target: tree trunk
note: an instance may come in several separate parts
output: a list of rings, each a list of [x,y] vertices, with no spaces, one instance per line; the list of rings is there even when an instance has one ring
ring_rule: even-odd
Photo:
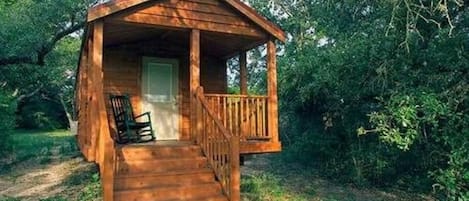
[[[78,121],[74,120],[70,112],[69,111],[67,106],[61,95],[60,94],[59,99],[61,104],[66,114],[69,125],[69,131],[74,135],[78,134],[77,133],[77,129]]]

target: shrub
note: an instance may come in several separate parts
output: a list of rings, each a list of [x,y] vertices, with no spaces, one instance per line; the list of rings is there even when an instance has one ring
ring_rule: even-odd
[[[16,102],[15,98],[11,96],[8,92],[0,88],[0,153],[8,151],[10,148],[8,141],[9,136],[11,133],[15,126],[15,118],[14,118],[16,107]]]

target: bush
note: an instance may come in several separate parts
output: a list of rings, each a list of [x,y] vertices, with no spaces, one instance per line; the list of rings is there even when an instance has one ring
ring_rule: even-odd
[[[0,153],[8,151],[11,147],[9,145],[8,140],[9,136],[14,128],[15,128],[15,118],[14,118],[16,107],[16,102],[15,98],[10,95],[12,93],[9,93],[0,88]]]
[[[67,123],[65,113],[61,105],[55,102],[43,100],[39,98],[34,97],[21,103],[18,108],[18,125],[20,128],[27,129],[52,130],[59,129],[63,129],[67,128]]]

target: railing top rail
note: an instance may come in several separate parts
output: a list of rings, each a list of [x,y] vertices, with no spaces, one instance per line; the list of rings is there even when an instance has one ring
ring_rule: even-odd
[[[205,94],[206,97],[221,97],[238,98],[258,98],[267,99],[268,97],[269,96],[257,95],[244,95],[228,94]]]
[[[225,138],[229,140],[231,139],[233,135],[230,132],[230,131],[225,128],[223,124],[216,116],[212,110],[211,111],[209,105],[205,99],[203,91],[203,88],[198,88],[195,95],[201,103],[202,107],[206,110],[208,114],[214,121],[216,125],[220,130]]]

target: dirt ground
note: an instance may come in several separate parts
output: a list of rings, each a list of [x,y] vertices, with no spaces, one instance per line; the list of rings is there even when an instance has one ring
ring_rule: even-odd
[[[76,176],[81,172],[89,172],[88,169],[93,168],[93,164],[85,163],[81,157],[57,158],[52,159],[46,164],[38,164],[36,160],[33,159],[22,163],[11,168],[11,171],[0,175],[0,200],[8,200],[7,198],[14,200],[34,201],[43,200],[49,198],[59,197],[63,199],[70,198],[76,198],[85,184],[80,185],[80,178]]]

